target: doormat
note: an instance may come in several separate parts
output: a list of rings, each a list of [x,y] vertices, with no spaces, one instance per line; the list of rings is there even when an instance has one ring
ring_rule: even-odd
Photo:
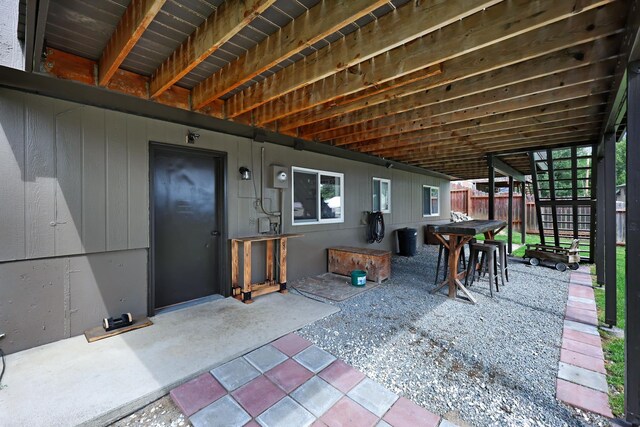
[[[378,282],[367,281],[365,286],[359,287],[351,285],[351,278],[346,276],[339,275],[331,273],[326,273],[319,276],[305,278],[290,282],[290,286],[302,292],[325,298],[334,301],[343,301],[354,296],[379,286]]]
[[[146,317],[143,317],[139,319],[134,319],[132,324],[126,327],[121,328],[113,330],[107,332],[102,326],[95,327],[88,330],[84,333],[85,337],[89,343],[103,339],[121,334],[129,331],[142,328],[153,324],[153,322]]]

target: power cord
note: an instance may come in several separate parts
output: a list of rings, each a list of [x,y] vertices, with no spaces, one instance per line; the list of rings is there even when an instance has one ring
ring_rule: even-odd
[[[1,387],[3,377],[6,369],[5,354],[2,350],[1,348],[0,350],[0,357],[2,361],[2,369],[0,373],[0,385]]]

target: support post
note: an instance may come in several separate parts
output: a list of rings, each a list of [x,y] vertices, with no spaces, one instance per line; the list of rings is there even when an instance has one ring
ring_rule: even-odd
[[[526,223],[527,219],[526,206],[527,206],[526,201],[526,184],[523,180],[520,184],[521,184],[521,238],[521,243],[523,246],[526,242]]]
[[[602,191],[604,198],[604,209],[603,213],[605,217],[604,250],[604,264],[605,300],[605,323],[611,327],[616,325],[616,311],[617,307],[616,294],[616,228],[615,223],[616,219],[615,180],[615,151],[616,137],[615,133],[609,133],[604,136],[604,186]]]
[[[604,285],[604,238],[605,234],[604,193],[604,160],[600,157],[597,161],[596,174],[596,244],[595,251],[596,273],[596,281],[600,286]]]
[[[493,155],[488,155],[488,202],[488,219],[491,220],[495,219],[495,169],[493,163]]]
[[[625,370],[625,408],[626,420],[634,425],[640,425],[640,309],[640,282],[638,278],[640,274],[640,89],[640,61],[634,61],[629,66],[627,74],[628,93],[627,128],[627,170],[626,257],[626,285]]]
[[[507,214],[508,230],[508,254],[511,255],[512,253],[512,248],[513,226],[513,189],[514,181],[513,176],[509,176],[508,201],[508,210]]]

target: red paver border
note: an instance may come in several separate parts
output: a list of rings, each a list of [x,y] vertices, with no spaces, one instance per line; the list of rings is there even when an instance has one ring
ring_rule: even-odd
[[[560,362],[601,374],[606,374],[602,345],[599,335],[576,330],[564,324],[560,357]],[[570,276],[569,293],[564,319],[583,324],[587,328],[594,328],[598,326],[596,305],[592,284],[592,277],[582,267],[576,272],[572,272]],[[607,394],[597,390],[557,377],[556,399],[575,407],[613,419]]]

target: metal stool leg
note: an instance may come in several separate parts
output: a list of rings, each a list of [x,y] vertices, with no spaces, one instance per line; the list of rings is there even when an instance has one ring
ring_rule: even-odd
[[[493,285],[495,278],[495,251],[489,251],[487,254],[487,260],[489,279],[490,294],[493,299]],[[496,289],[497,287],[497,280],[496,282]]]

